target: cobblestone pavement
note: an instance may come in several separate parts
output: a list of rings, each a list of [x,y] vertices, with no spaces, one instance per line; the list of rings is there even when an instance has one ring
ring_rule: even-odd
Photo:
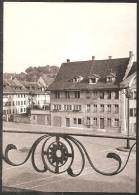
[[[135,192],[136,186],[136,154],[134,150],[131,154],[129,161],[125,169],[119,175],[111,176],[105,176],[101,175],[93,170],[90,166],[86,158],[85,168],[80,176],[74,178],[70,176],[65,172],[59,175],[53,174],[49,172],[41,173],[36,172],[33,168],[30,159],[23,165],[18,167],[14,167],[7,164],[3,161],[3,186],[13,187],[14,189],[19,188],[27,190],[39,191],[48,192]],[[106,156],[108,152],[115,152],[120,155],[124,163],[129,153],[116,150],[117,147],[126,145],[126,140],[120,140],[112,139],[81,137],[75,137],[83,143],[96,167],[103,171],[107,171],[114,170],[117,166],[116,162],[112,159],[107,159]],[[17,146],[17,150],[10,152],[10,158],[15,162],[22,162],[25,158],[29,149],[34,141],[40,136],[38,135],[23,134],[19,134],[3,133],[3,151],[7,144],[14,144]],[[10,123],[4,123],[4,129],[11,130],[40,130],[44,131],[45,127],[39,127],[35,125],[30,125]],[[79,153],[75,147],[75,160],[74,169],[78,170],[81,165],[81,158]],[[39,166],[42,167],[42,160],[41,162],[39,148],[36,154],[36,160]]]

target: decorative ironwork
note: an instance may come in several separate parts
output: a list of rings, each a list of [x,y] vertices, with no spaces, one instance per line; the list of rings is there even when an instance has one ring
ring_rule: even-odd
[[[24,164],[29,160],[27,159],[31,158],[32,165],[34,169],[38,172],[45,172],[48,170],[53,173],[59,174],[67,171],[67,172],[70,176],[75,177],[81,174],[85,166],[85,159],[87,159],[91,167],[97,172],[103,175],[110,176],[118,174],[123,171],[127,164],[128,163],[131,152],[136,143],[134,143],[130,149],[126,159],[125,163],[122,162],[121,157],[117,154],[113,152],[106,155],[106,157],[115,160],[118,164],[116,169],[110,172],[104,172],[100,170],[95,166],[88,153],[85,147],[80,141],[75,138],[77,136],[101,137],[108,138],[113,138],[110,136],[91,135],[75,134],[68,134],[48,133],[44,135],[43,135],[36,140],[32,145],[24,161],[20,163],[15,163],[10,160],[9,155],[8,155],[10,150],[17,150],[16,146],[12,144],[8,144],[3,155],[3,160],[10,165],[15,166],[19,166]],[[74,148],[75,146],[78,150],[81,157],[81,166],[78,171],[78,174],[77,172],[75,173],[73,169],[73,165],[75,160],[75,152]],[[37,149],[41,142],[43,142],[41,145],[41,159],[43,163],[43,167],[41,170],[38,166],[35,159],[35,153]],[[125,137],[114,137],[117,139],[128,139],[135,140],[135,138]],[[30,133],[28,132],[23,132],[26,133]]]

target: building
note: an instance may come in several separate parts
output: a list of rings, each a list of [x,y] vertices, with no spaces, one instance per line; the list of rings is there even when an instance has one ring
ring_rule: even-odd
[[[31,82],[26,81],[22,82],[22,83],[29,92],[29,101],[32,106],[37,108],[46,109],[46,107],[48,107],[50,103],[50,99],[49,92],[46,92],[46,88],[37,82]]]
[[[27,120],[25,116],[22,116],[27,113],[27,109],[28,107],[45,110],[49,108],[50,101],[50,97],[48,92],[46,92],[44,87],[35,82],[26,82],[28,81],[21,82],[16,79],[11,77],[10,79],[4,79],[3,82],[3,120],[6,121],[27,121],[28,123],[28,118]]]
[[[126,135],[127,127],[127,118],[129,118],[129,134],[132,135],[136,134],[136,110],[137,106],[136,97],[136,91],[137,87],[136,80],[137,74],[135,70],[136,70],[137,64],[135,63],[133,63],[133,66],[128,77],[122,82],[121,83],[121,88],[123,88],[122,92],[121,92],[123,97],[122,98],[123,102],[122,107],[122,114],[124,123],[122,123],[122,130]],[[128,89],[127,91],[125,90]]]
[[[133,66],[133,54],[130,50],[129,57],[123,58],[112,59],[110,55],[108,59],[102,60],[96,60],[93,55],[92,60],[84,61],[71,62],[68,59],[67,62],[62,64],[58,74],[55,80],[47,89],[51,92],[50,96],[51,112],[51,126],[62,127],[90,128],[95,131],[97,130],[113,132],[113,133],[120,132],[125,133],[125,129],[124,127],[126,118],[123,117],[123,100],[123,94],[124,86],[120,87],[121,82],[126,81],[131,74],[135,72],[135,66]]]
[[[19,82],[15,79],[11,78],[12,79],[4,79],[3,84],[3,120],[8,121],[13,120],[13,116],[17,114],[21,114],[26,113],[27,109],[27,108],[29,104],[28,100],[29,94],[28,90]]]

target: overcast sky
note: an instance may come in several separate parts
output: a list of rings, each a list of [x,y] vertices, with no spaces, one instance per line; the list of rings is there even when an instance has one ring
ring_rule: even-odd
[[[136,56],[136,3],[50,3],[10,2],[4,2],[4,72],[24,72],[27,67],[32,66],[36,66],[55,65],[60,66],[68,57],[71,61],[90,60],[93,55],[97,59],[105,59],[112,55],[113,58],[128,57],[129,53],[129,50],[132,50]]]

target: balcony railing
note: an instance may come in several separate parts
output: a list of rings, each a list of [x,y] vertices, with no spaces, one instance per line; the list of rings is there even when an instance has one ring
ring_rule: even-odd
[[[116,175],[123,171],[128,163],[131,152],[135,146],[136,144],[136,139],[135,137],[103,135],[90,134],[68,133],[47,132],[25,131],[18,131],[4,130],[3,133],[7,133],[28,134],[41,135],[37,138],[29,149],[27,154],[25,158],[22,162],[17,163],[12,161],[9,156],[9,151],[13,150],[17,150],[17,148],[13,143],[7,145],[5,150],[2,156],[3,160],[8,164],[12,166],[20,166],[24,164],[30,159],[33,167],[37,172],[45,172],[48,170],[53,173],[55,174],[59,174],[65,172],[67,172],[69,176],[75,177],[80,175],[84,169],[86,160],[88,161],[93,170],[100,174],[107,176],[111,176]],[[108,152],[106,157],[115,160],[118,164],[116,168],[112,171],[109,171],[105,172],[97,168],[93,161],[92,160],[86,148],[87,147],[83,145],[79,139],[79,137],[85,137],[96,138],[103,139],[101,138],[113,139],[130,140],[135,141],[132,145],[128,152],[128,154],[125,162],[122,162],[120,155],[115,153],[116,152]],[[78,173],[74,171],[73,165],[75,160],[76,153],[75,152],[75,147],[79,151],[81,158],[80,162],[81,166],[79,170],[78,169]],[[42,163],[43,165],[41,169],[38,166],[35,159],[35,153],[40,143],[42,143],[41,146],[41,152],[40,150]]]

